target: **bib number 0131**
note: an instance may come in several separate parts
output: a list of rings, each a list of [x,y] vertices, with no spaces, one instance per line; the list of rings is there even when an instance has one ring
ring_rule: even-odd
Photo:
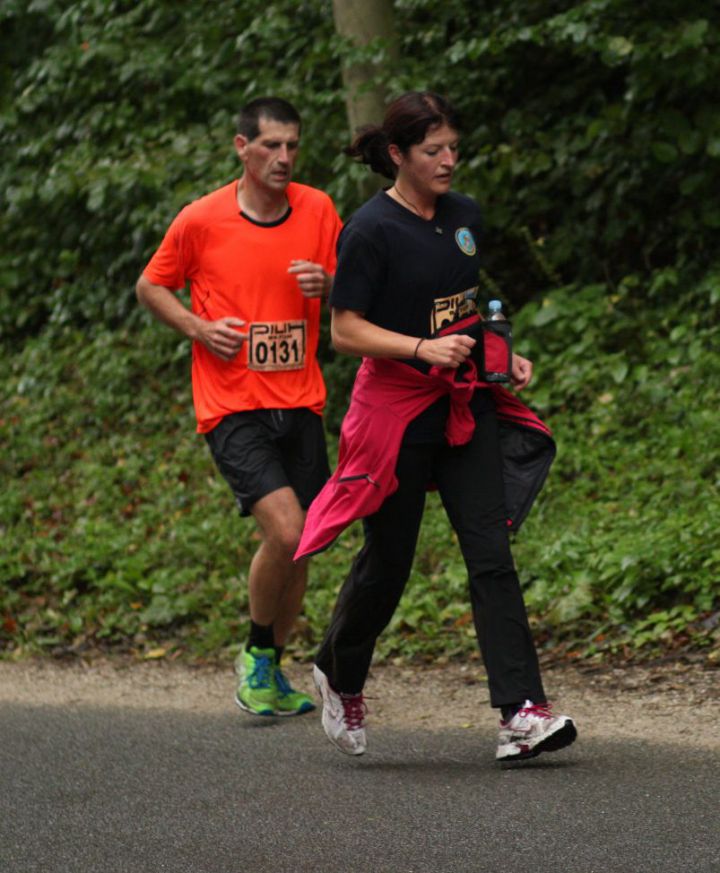
[[[250,328],[248,363],[249,369],[263,371],[273,371],[303,369],[305,362],[306,334],[306,320],[275,322],[253,323]]]

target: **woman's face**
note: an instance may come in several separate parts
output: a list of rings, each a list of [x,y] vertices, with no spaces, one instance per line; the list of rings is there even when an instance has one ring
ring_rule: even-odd
[[[397,180],[402,187],[410,187],[418,194],[427,198],[434,198],[450,190],[454,169],[458,160],[459,132],[446,125],[437,127],[430,129],[422,142],[414,145],[404,154],[395,146],[390,147],[391,157],[398,167]]]

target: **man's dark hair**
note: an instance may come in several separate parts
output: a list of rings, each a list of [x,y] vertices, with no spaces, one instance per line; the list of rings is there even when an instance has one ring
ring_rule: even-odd
[[[236,132],[245,137],[250,141],[255,139],[260,133],[259,124],[260,118],[287,124],[297,124],[299,128],[301,124],[300,115],[291,103],[281,98],[275,97],[261,97],[252,100],[241,109],[237,119]]]

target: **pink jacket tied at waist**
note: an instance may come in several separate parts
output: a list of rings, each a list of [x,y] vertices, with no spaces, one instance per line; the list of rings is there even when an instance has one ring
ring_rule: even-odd
[[[295,556],[297,560],[327,548],[352,521],[372,515],[399,486],[394,470],[406,426],[437,399],[449,394],[450,411],[446,427],[446,437],[450,446],[466,444],[473,435],[475,423],[469,404],[475,389],[490,387],[494,396],[498,418],[526,431],[534,432],[542,441],[546,456],[537,473],[542,481],[530,484],[530,503],[541,486],[554,455],[554,445],[548,427],[511,393],[499,386],[478,382],[476,366],[469,360],[460,377],[455,369],[433,367],[428,375],[395,360],[364,358],[358,371],[352,393],[350,406],[342,424],[337,468],[309,508],[302,536]],[[527,454],[538,458],[536,445]],[[519,453],[515,445],[511,454],[516,460]],[[522,518],[513,524],[518,527]]]

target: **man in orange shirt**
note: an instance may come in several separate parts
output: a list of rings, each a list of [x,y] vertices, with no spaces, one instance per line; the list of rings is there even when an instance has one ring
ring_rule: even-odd
[[[315,708],[310,697],[292,688],[280,667],[281,652],[301,608],[307,579],[307,562],[292,563],[307,509],[329,475],[321,415],[327,395],[316,356],[322,303],[329,293],[335,268],[335,246],[341,223],[331,199],[321,191],[290,181],[299,146],[301,119],[293,106],[280,98],[268,97],[252,100],[240,111],[234,145],[244,168],[241,178],[187,205],[176,217],[136,285],[138,298],[155,316],[192,340],[192,385],[198,432],[204,434],[215,462],[232,489],[242,516],[253,515],[263,538],[249,569],[250,633],[239,659],[236,701],[243,710],[260,715],[297,715]],[[186,308],[174,294],[190,281],[191,309]]]

